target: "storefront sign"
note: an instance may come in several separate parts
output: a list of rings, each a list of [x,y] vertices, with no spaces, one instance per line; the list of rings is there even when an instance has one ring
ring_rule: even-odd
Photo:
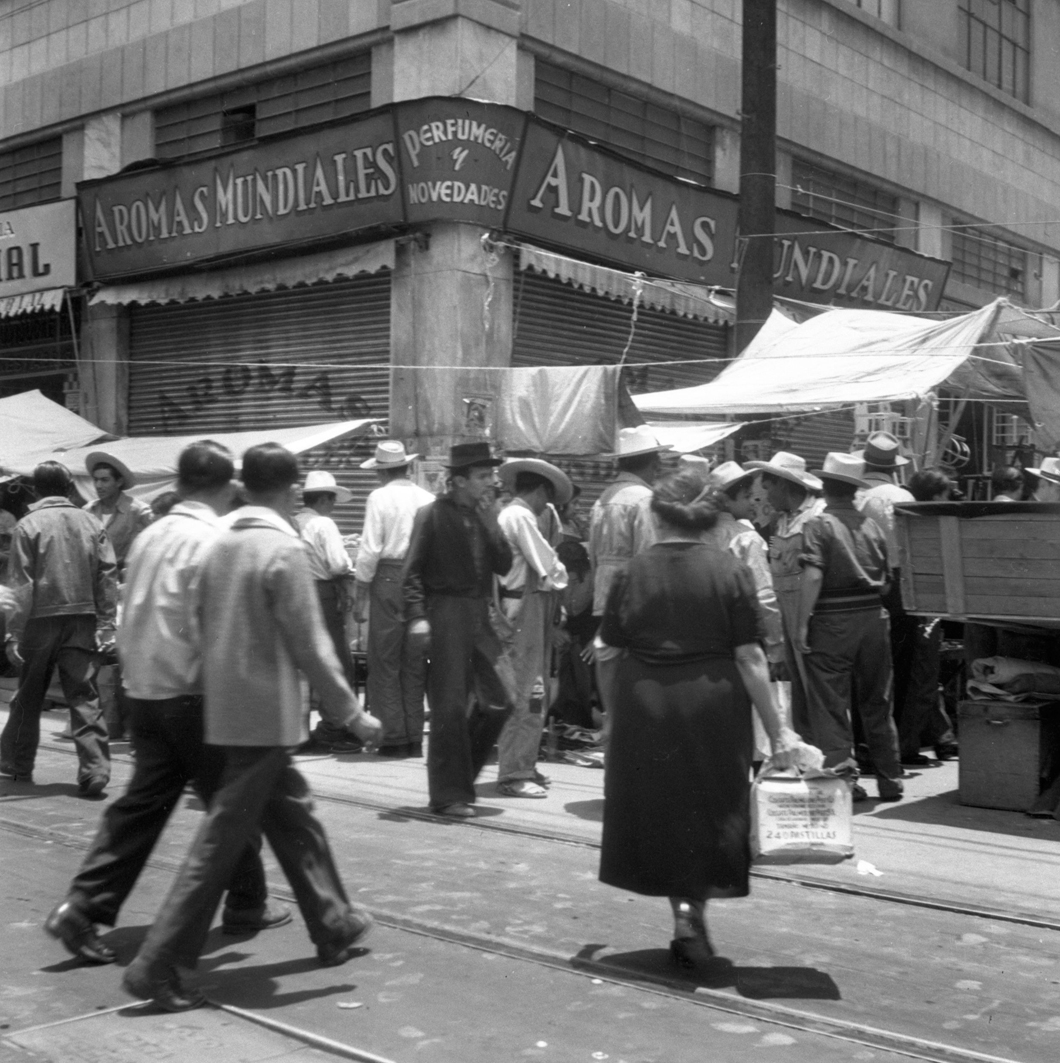
[[[733,287],[732,265],[737,211],[737,199],[672,179],[606,153],[531,120],[528,127],[522,161],[514,186],[507,227],[511,232],[580,251],[651,273],[706,284]]]
[[[151,272],[197,261],[323,239],[376,226],[403,222],[392,116],[384,111],[353,123],[319,129],[191,163],[145,170],[78,185],[83,228],[94,280]]]
[[[909,250],[862,238],[853,233],[826,229],[822,224],[804,216],[778,211],[776,221],[777,237],[775,250],[774,293],[806,301],[862,308],[922,312],[938,309],[950,267],[949,263],[919,255]]]
[[[0,213],[0,301],[22,296],[17,302],[20,307],[34,309],[32,293],[72,286],[76,283],[76,208],[74,199],[56,202]]]
[[[416,223],[439,219],[468,222],[490,228],[503,228],[526,123],[526,113],[507,107],[456,98],[431,98],[396,105],[395,113],[400,151],[400,169],[407,222]]]

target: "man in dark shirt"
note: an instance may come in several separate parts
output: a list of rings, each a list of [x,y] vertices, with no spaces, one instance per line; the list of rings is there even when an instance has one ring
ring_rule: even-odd
[[[887,613],[881,601],[892,575],[885,534],[875,521],[856,510],[853,500],[857,488],[866,486],[861,459],[849,454],[829,453],[818,476],[824,484],[825,510],[806,524],[804,532],[800,610],[796,649],[804,655],[812,741],[825,753],[825,766],[855,777],[857,773],[849,706],[856,705],[876,771],[880,801],[899,801],[903,795],[902,772],[892,704],[892,670]]]
[[[438,814],[461,818],[473,817],[474,783],[512,710],[512,676],[500,677],[502,646],[489,621],[493,574],[504,575],[512,565],[512,552],[497,522],[499,509],[493,488],[494,467],[500,465],[485,442],[456,444],[449,453],[450,491],[418,511],[415,519],[403,579],[409,641],[430,646],[427,692],[431,715],[427,762],[430,807]],[[470,718],[466,707],[473,692],[476,704]]]

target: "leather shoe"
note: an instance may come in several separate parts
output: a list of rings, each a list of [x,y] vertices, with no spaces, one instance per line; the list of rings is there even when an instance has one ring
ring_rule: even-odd
[[[376,751],[376,755],[380,757],[393,758],[401,758],[407,756],[409,752],[409,747],[407,743],[396,743],[398,744],[384,745],[379,747]]]
[[[351,958],[352,953],[370,933],[375,924],[375,920],[368,911],[359,908],[351,911],[346,932],[331,942],[318,946],[317,953],[321,965],[327,967],[341,965]]]
[[[901,755],[900,763],[904,766],[926,766],[932,763],[931,758],[919,753]]]
[[[461,818],[465,819],[472,818],[476,815],[473,808],[470,804],[463,802],[457,802],[432,808],[432,812],[436,815],[454,818]]]
[[[21,773],[10,767],[0,765],[0,776],[7,778],[14,782],[32,783],[32,773]]]
[[[229,935],[252,933],[285,925],[291,922],[292,916],[290,908],[284,905],[277,905],[267,902],[260,907],[248,909],[234,909],[225,907],[222,914],[222,933]]]
[[[122,979],[122,987],[131,995],[142,1000],[149,1000],[164,1011],[175,1012],[190,1010],[200,1007],[206,1003],[206,997],[197,989],[184,986],[176,969],[172,966],[160,963],[151,964],[137,957],[127,968]]]
[[[901,800],[904,795],[904,787],[902,783],[894,780],[889,780],[885,779],[881,776],[878,780],[878,799],[882,802],[896,802]]]
[[[957,759],[959,755],[959,749],[958,742],[941,742],[935,745],[934,750],[936,758],[941,761],[953,759]]]
[[[44,924],[44,931],[61,942],[70,954],[86,962],[96,964],[109,964],[115,961],[117,954],[98,938],[94,924],[69,901],[63,901],[51,912]]]
[[[424,754],[422,740],[416,740],[409,743],[408,754],[409,758],[423,758]]]
[[[852,787],[852,801],[856,803],[866,801],[868,798],[868,792],[859,784],[855,783]]]
[[[79,795],[86,798],[91,798],[99,796],[105,791],[109,782],[109,779],[95,777],[86,779],[79,782]]]

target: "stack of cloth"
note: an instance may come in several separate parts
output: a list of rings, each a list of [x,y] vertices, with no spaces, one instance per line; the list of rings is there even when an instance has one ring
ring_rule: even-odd
[[[1012,658],[995,656],[972,661],[971,670],[972,674],[966,685],[969,697],[976,700],[1000,700],[1012,702],[1044,702],[1057,700],[1060,695],[1060,668],[1039,662],[1028,661]]]

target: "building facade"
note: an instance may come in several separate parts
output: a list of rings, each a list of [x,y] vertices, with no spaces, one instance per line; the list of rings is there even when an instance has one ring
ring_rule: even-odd
[[[708,380],[732,353],[730,289],[735,285],[739,183],[740,4],[733,0],[0,0],[0,313],[0,387],[7,394],[38,385],[112,432],[182,434],[368,417],[433,454],[466,431],[496,367],[623,362],[632,390],[652,390]],[[780,0],[778,8],[777,296],[906,312],[961,311],[1002,295],[1031,308],[1059,302],[1060,89],[1049,68],[1060,34],[1057,0]],[[33,274],[38,210],[76,198],[81,208],[74,281]],[[757,444],[821,450],[848,444],[854,423],[849,414],[768,425]],[[989,463],[1021,435],[1019,421],[980,416],[970,428],[973,462]],[[335,447],[314,457],[363,495],[362,442]],[[574,470],[590,482],[607,473],[593,461]],[[468,387],[467,370],[482,370],[481,388]]]

